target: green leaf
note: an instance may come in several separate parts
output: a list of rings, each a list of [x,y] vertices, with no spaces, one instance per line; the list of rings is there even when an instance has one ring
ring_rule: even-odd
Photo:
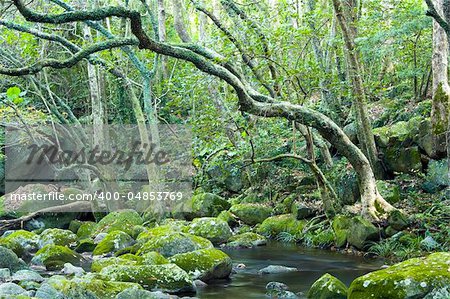
[[[9,100],[14,101],[18,98],[20,97],[21,89],[17,87],[12,87],[8,89],[6,93]],[[22,100],[23,102],[23,99]]]

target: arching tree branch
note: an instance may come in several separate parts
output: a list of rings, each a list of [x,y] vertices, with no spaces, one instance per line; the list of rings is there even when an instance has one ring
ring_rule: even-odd
[[[83,59],[87,59],[90,55],[104,50],[111,49],[119,47],[126,45],[137,45],[138,41],[134,38],[123,38],[121,39],[113,40],[97,43],[86,48],[76,53],[71,57],[65,60],[48,59],[38,62],[33,65],[24,67],[16,68],[9,68],[0,66],[0,74],[12,76],[17,76],[30,75],[35,74],[39,72],[44,68],[49,68],[60,69],[69,68],[75,65]]]

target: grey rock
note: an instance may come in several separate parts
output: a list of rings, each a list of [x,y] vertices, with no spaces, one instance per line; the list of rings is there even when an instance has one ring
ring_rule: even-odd
[[[13,272],[23,269],[26,269],[27,267],[23,260],[19,259],[17,255],[11,250],[7,248],[0,246],[0,268],[7,268]]]
[[[41,286],[36,292],[34,296],[34,297],[42,299],[64,299],[64,296],[54,288],[50,285],[46,283],[45,283],[41,285]]]
[[[100,233],[95,237],[94,242],[96,244],[100,243],[108,234],[106,233]]]
[[[289,267],[278,265],[270,265],[260,270],[259,271],[260,274],[276,274],[292,272],[298,271],[298,269],[297,268]]]
[[[69,275],[82,276],[85,272],[85,270],[83,268],[79,267],[77,267],[69,263],[65,263],[62,272],[67,275]]]
[[[266,286],[266,290],[284,291],[287,291],[289,289],[287,285],[283,283],[279,282],[269,282]]]
[[[22,294],[26,292],[26,290],[14,283],[9,282],[7,283],[0,284],[0,296],[17,295],[18,295]]]
[[[11,277],[11,273],[10,269],[6,268],[2,268],[1,270],[0,268],[0,281],[6,281],[10,279]]]
[[[12,276],[12,280],[15,281],[29,281],[40,282],[44,281],[44,278],[38,273],[34,271],[30,270],[19,270]]]

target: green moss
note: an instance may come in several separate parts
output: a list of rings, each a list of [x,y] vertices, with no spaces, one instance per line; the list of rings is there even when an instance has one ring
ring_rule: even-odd
[[[110,213],[98,222],[95,234],[102,233],[109,233],[115,231],[122,231],[130,235],[133,233],[134,226],[143,224],[143,220],[137,212],[133,210],[123,210]]]
[[[308,298],[315,299],[347,299],[347,286],[338,279],[331,275],[327,273],[318,279],[312,286],[308,293]]]
[[[93,255],[98,255],[115,252],[122,249],[129,247],[135,241],[129,235],[124,232],[120,231],[114,231],[109,233],[98,243],[93,252]]]
[[[230,203],[223,198],[217,195],[210,193],[203,193],[192,196],[192,210],[193,214],[197,217],[216,217],[222,211],[230,209]]]
[[[450,253],[435,253],[423,258],[416,258],[408,260],[385,269],[373,272],[358,278],[353,281],[349,288],[348,299],[381,298],[399,299],[408,298],[423,298],[429,293],[436,289],[441,288],[450,284],[450,273],[449,269],[450,261]]]
[[[94,259],[91,265],[91,271],[94,272],[99,272],[104,268],[114,265],[128,265],[130,266],[135,265],[139,265],[142,263],[143,259],[144,258],[138,257],[136,255],[136,259],[133,259],[125,257],[127,255],[122,255],[124,256],[98,259]]]
[[[149,289],[157,289],[169,292],[190,292],[194,291],[193,282],[187,273],[175,264],[167,264],[163,265],[152,265],[130,266],[118,265],[108,266],[99,273],[110,280],[114,281],[133,282],[138,283]]]
[[[203,249],[191,252],[175,255],[170,258],[169,261],[177,265],[188,273],[194,279],[199,279],[203,281],[207,281],[213,279],[220,279],[228,277],[230,275],[232,268],[232,261],[228,255],[217,249],[212,248],[208,249]]]
[[[66,279],[63,277],[59,278],[53,277],[46,282],[51,286],[61,293],[67,298],[91,298],[114,299],[118,294],[126,289],[132,288],[143,289],[140,285],[136,283],[125,282],[107,281],[96,279],[91,279],[83,277],[79,278],[74,278],[71,280]]]
[[[45,229],[40,235],[39,238],[39,247],[41,248],[49,244],[59,245],[64,246],[68,246],[76,242],[77,238],[77,234],[76,236],[72,231],[55,228]]]
[[[226,242],[232,235],[231,229],[228,224],[224,221],[217,218],[207,217],[202,218],[198,218],[194,219],[189,227],[189,233],[205,238],[209,240],[215,244],[220,244]]]
[[[433,98],[433,107],[439,107],[439,112],[446,111],[449,111],[449,95],[445,93],[442,82],[440,83],[437,89]],[[447,131],[448,125],[448,112],[447,112],[445,116],[441,118],[440,113],[436,114],[433,120],[432,130],[434,135],[439,135]]]
[[[256,233],[251,232],[248,232],[240,234],[231,237],[226,245],[226,247],[237,248],[249,248],[257,246],[265,245],[267,243],[267,239],[263,236]]]
[[[155,265],[166,264],[170,262],[163,256],[157,252],[149,252],[143,255],[142,256],[142,264],[151,265]]]
[[[76,266],[80,266],[83,260],[82,256],[66,247],[52,244],[48,244],[39,250],[33,258],[31,262],[36,265],[43,265],[49,270],[54,270],[61,269],[65,263],[70,263]]]
[[[297,237],[301,237],[303,228],[305,227],[306,221],[301,220],[297,220],[295,216],[291,214],[286,214],[284,215],[273,216],[268,218],[261,224],[257,230],[257,232],[265,236],[270,237],[277,237],[281,233],[287,233],[293,236]]]
[[[249,203],[247,204],[237,204],[232,206],[230,210],[236,216],[245,223],[251,225],[255,225],[262,222],[272,214],[272,208],[259,204],[253,204]]]
[[[77,246],[75,247],[75,251],[79,253],[89,252],[93,252],[96,247],[97,246],[92,239],[84,239],[80,241],[79,241]]]
[[[178,254],[196,250],[200,249],[211,248],[213,247],[212,243],[208,240],[204,238],[186,233],[176,232],[172,232],[172,233],[161,235],[156,236],[150,239],[138,250],[137,254],[142,255],[154,251],[158,252],[164,256],[169,257]]]
[[[0,268],[7,268],[13,272],[27,268],[26,264],[20,259],[18,257],[11,249],[6,248],[2,246],[0,246]]]
[[[229,226],[234,226],[238,224],[236,219],[234,215],[229,211],[228,210],[226,211],[222,211],[217,217],[217,218],[222,220],[228,223]]]
[[[400,189],[398,185],[396,184],[390,183],[386,181],[381,181],[381,180],[376,182],[377,188],[380,193],[381,196],[387,201],[392,204],[394,204],[400,201]]]
[[[88,238],[92,236],[97,226],[98,225],[94,222],[89,222],[83,222],[78,229],[76,233],[79,239],[83,239]]]
[[[7,236],[0,239],[0,246],[3,246],[12,250],[18,255],[20,256],[26,251],[32,251],[37,249],[37,247],[39,236],[34,233],[28,231],[22,230],[17,230]]]
[[[76,234],[77,232],[80,227],[84,222],[79,220],[72,220],[69,225],[69,230]]]
[[[172,223],[170,223],[152,228],[147,230],[148,231],[143,232],[138,235],[136,240],[140,242],[140,243],[144,243],[149,240],[155,237],[158,237],[170,234],[174,232],[183,232],[183,231],[188,228],[183,224],[176,222]]]

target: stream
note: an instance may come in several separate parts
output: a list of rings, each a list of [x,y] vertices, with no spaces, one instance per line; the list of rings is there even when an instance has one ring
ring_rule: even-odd
[[[310,286],[325,273],[329,273],[344,282],[347,286],[357,277],[378,269],[383,265],[383,261],[347,255],[341,253],[324,250],[305,248],[294,245],[272,242],[267,245],[250,249],[223,249],[233,260],[233,265],[244,263],[247,267],[232,275],[230,280],[212,282],[206,288],[198,290],[197,297],[202,299],[217,298],[225,299],[248,298],[265,298],[265,285],[271,281],[283,282],[289,286],[289,290],[295,293],[302,292],[301,298],[305,298]],[[260,275],[257,271],[269,265],[280,265],[299,268],[299,272]]]

